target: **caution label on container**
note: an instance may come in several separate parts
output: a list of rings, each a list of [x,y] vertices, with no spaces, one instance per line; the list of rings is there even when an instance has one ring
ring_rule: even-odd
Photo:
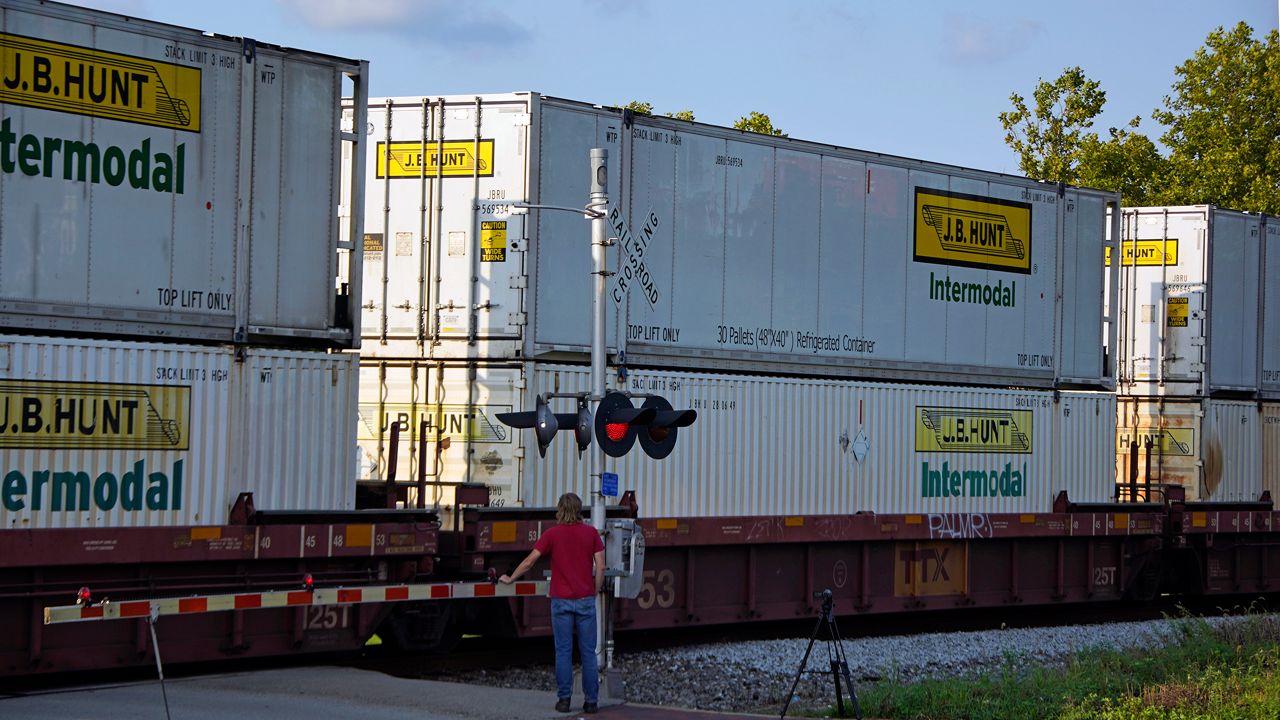
[[[481,248],[481,262],[502,262],[506,260],[507,240],[507,221],[482,221],[481,226],[480,244]]]
[[[1126,241],[1122,243],[1122,264],[1126,266],[1145,266],[1178,265],[1178,240],[1176,239]],[[1111,265],[1112,261],[1111,247],[1107,247],[1105,256],[1107,266]]]
[[[478,142],[474,140],[445,141],[442,146],[432,142],[426,143],[425,154],[422,141],[391,142],[389,148],[386,142],[378,142],[376,150],[377,164],[376,178],[381,179],[388,177],[388,166],[391,178],[454,177],[493,177],[494,139],[483,139]]]
[[[1027,274],[1031,273],[1031,244],[1032,206],[1027,203],[919,187],[915,189],[914,237],[914,261],[982,268]]]
[[[1170,297],[1167,302],[1166,323],[1168,327],[1187,327],[1189,314],[1189,298],[1181,297]]]
[[[917,406],[915,410],[916,418],[915,448],[917,452],[995,453],[1031,454],[1033,445],[1033,412],[1026,410],[1007,410]]]
[[[99,383],[27,381],[0,381],[0,449],[72,449],[185,450],[189,448],[191,391],[190,386],[134,385]]]
[[[4,33],[0,33],[0,103],[4,103],[200,133],[201,103],[201,70],[197,68]]]

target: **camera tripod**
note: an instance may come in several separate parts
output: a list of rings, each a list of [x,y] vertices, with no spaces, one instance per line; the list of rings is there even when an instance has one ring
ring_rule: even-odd
[[[801,661],[779,718],[785,718],[801,676],[806,672],[831,675],[835,686],[836,710],[839,717],[845,717],[841,681],[842,676],[848,692],[855,718],[861,720],[862,716],[855,689],[851,677],[838,627],[835,620],[833,595],[830,589],[814,593],[814,599],[822,599],[822,605],[819,618],[811,635],[807,648]],[[808,660],[821,631],[824,625],[827,629],[827,648],[829,660],[829,670],[806,670]]]

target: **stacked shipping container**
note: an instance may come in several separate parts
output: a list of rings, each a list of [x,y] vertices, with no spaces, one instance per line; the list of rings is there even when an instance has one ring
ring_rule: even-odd
[[[1276,336],[1280,326],[1280,298],[1275,298],[1276,282],[1267,282],[1262,269],[1280,253],[1280,220],[1208,206],[1130,208],[1123,211],[1120,274],[1119,401],[1118,480],[1122,487],[1162,484],[1183,485],[1189,500],[1252,501],[1277,480],[1262,477],[1275,464],[1264,461],[1268,417],[1275,417],[1277,409],[1262,402],[1269,392],[1266,379],[1275,373],[1266,369],[1280,362]]]
[[[341,177],[342,156],[363,157],[362,112],[342,126],[341,96],[366,97],[367,64],[52,3],[13,0],[0,9],[0,42],[7,81],[0,94],[6,157],[0,188],[0,408],[0,527],[22,528],[222,524],[240,492],[253,492],[259,510],[351,509],[357,360],[328,350],[357,347],[361,252],[352,252],[362,217],[338,218],[337,207],[361,203],[363,175]]]
[[[403,430],[399,478],[485,482],[504,504],[548,505],[565,488],[588,489],[567,445],[543,463],[527,459],[524,439],[496,421],[496,412],[532,405],[537,393],[586,389],[580,373],[564,362],[585,362],[590,345],[589,227],[580,217],[536,206],[582,207],[587,197],[589,149],[609,150],[610,233],[620,238],[610,257],[608,344],[616,388],[630,390],[641,379],[678,398],[672,383],[699,391],[685,398],[703,415],[666,462],[622,461],[622,487],[637,489],[643,514],[906,512],[928,508],[1048,510],[1056,489],[1084,500],[1109,499],[1114,419],[1083,411],[1074,418],[1102,417],[1107,461],[1080,468],[1069,481],[1050,469],[1070,458],[1098,458],[1096,433],[1057,437],[1054,428],[1068,413],[1052,389],[1114,387],[1098,338],[1109,335],[1102,267],[1107,210],[1118,205],[1114,194],[1042,184],[1031,180],[607,109],[528,93],[506,95],[378,100],[370,105],[369,189],[375,198],[366,215],[361,408],[362,478],[383,479],[392,423]],[[1035,488],[1026,495],[936,498],[922,494],[922,469],[1004,470],[1026,463]],[[939,433],[1034,424],[1035,436],[1015,450],[989,432],[963,450],[915,439],[935,419]],[[735,453],[768,453],[770,460],[730,462]],[[451,504],[450,487],[437,486],[429,501]],[[416,439],[423,420],[428,424],[424,459]],[[856,450],[871,464],[848,460]]]

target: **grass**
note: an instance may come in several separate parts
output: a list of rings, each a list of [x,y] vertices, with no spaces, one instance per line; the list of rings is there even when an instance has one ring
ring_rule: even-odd
[[[1061,667],[1033,666],[1009,656],[998,671],[975,679],[937,679],[906,683],[889,680],[857,688],[863,714],[867,718],[1011,720],[1034,718],[1061,720],[1187,720],[1280,718],[1280,618],[1252,613],[1234,622],[1218,626],[1186,614],[1174,620],[1174,634],[1166,647],[1126,651],[1092,649],[1074,655]]]

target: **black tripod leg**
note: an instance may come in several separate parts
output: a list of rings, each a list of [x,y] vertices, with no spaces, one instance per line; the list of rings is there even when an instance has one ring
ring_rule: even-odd
[[[822,625],[822,621],[820,618],[812,633],[808,645],[801,662],[799,666],[781,713],[779,718],[785,718],[799,681],[807,666],[807,663]]]
[[[836,703],[837,709],[837,713],[839,717],[845,717],[839,669],[841,664],[838,660],[833,659],[830,661],[831,673],[835,688]]]
[[[832,638],[836,648],[837,660],[832,662],[832,670],[833,676],[837,676],[837,670],[843,675],[853,708],[854,715],[857,720],[862,720],[862,715],[854,684],[852,680],[838,627],[832,619],[830,629]],[[836,679],[837,702],[840,703],[839,679]],[[843,718],[843,708],[841,702],[839,712]]]

